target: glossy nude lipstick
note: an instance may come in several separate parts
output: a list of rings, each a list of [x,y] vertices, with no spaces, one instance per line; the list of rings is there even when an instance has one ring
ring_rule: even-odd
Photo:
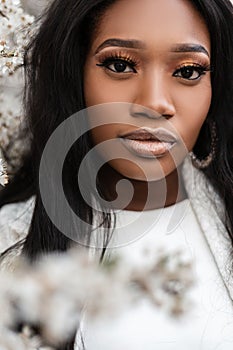
[[[123,143],[127,148],[129,150],[133,153],[141,157],[148,158],[163,157],[177,142],[177,137],[170,131],[161,127],[156,128],[140,128],[126,134],[120,135],[120,137]]]

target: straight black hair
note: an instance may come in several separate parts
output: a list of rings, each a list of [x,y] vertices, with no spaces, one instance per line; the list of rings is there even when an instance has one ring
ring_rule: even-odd
[[[73,243],[70,239],[63,235],[50,220],[43,206],[39,188],[39,165],[44,148],[50,136],[61,122],[74,113],[85,108],[85,101],[83,91],[83,69],[90,46],[94,36],[98,35],[98,24],[105,12],[116,0],[55,0],[45,13],[38,33],[28,47],[25,56],[25,72],[26,80],[24,101],[26,118],[31,139],[31,150],[25,156],[21,167],[7,186],[0,193],[0,207],[6,204],[26,200],[35,194],[36,198],[35,208],[27,237],[22,241],[23,251],[33,262],[39,255],[53,251],[66,251]],[[194,150],[198,157],[202,159],[209,153],[211,144],[210,131],[210,120],[216,123],[218,140],[215,158],[209,167],[203,172],[222,199],[225,207],[225,224],[233,245],[233,117],[233,8],[230,0],[189,0],[199,12],[207,24],[211,38],[212,66],[213,70],[211,74],[213,95],[210,110],[198,138]],[[77,175],[81,162],[92,146],[89,135],[85,134],[75,143],[67,156],[64,166],[63,181],[65,192],[68,200],[74,211],[87,222],[91,224],[95,215],[91,207],[86,203],[81,194],[78,184]],[[103,211],[103,215],[99,220],[100,224],[105,223],[107,244],[110,230],[107,229],[113,217]],[[74,345],[74,338],[69,343],[61,345],[60,350],[72,350]],[[90,239],[91,232],[86,232],[84,227],[80,227],[80,233]],[[87,177],[92,169],[88,168]],[[105,250],[103,249],[102,258]]]

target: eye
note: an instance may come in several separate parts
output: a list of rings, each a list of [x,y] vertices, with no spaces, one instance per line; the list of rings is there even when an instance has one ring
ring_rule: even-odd
[[[210,70],[208,67],[206,67],[198,65],[199,66],[193,65],[186,65],[188,66],[184,66],[178,69],[174,72],[173,76],[181,78],[187,80],[198,80],[201,76],[206,74],[206,72]]]
[[[134,67],[136,66],[136,62],[128,58],[120,58],[116,57],[112,56],[114,57],[109,57],[105,59],[99,64],[97,64],[97,66],[104,67],[115,73],[136,73],[136,71]]]

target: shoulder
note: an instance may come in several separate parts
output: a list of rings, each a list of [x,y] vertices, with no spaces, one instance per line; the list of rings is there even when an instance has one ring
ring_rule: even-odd
[[[4,253],[0,254],[0,271],[3,272],[1,271],[13,272],[17,266],[20,258],[23,246],[23,241],[16,243],[15,245],[7,249]]]
[[[35,195],[29,199],[23,202],[15,203],[6,205],[0,209],[0,253],[2,253],[10,247],[26,237],[31,221],[34,209],[35,201]]]

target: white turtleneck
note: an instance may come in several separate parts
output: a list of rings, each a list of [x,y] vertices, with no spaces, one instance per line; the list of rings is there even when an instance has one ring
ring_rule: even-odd
[[[117,213],[117,227],[122,227],[116,230],[112,244],[111,254],[123,255],[126,263],[143,266],[146,261],[146,256],[142,254],[143,247],[156,250],[161,247],[172,252],[177,249],[184,251],[193,261],[196,282],[189,293],[192,301],[192,307],[179,319],[173,319],[163,311],[153,306],[145,299],[134,305],[127,308],[116,317],[97,321],[92,321],[85,316],[82,325],[84,341],[87,350],[227,350],[233,350],[233,307],[226,288],[194,212],[188,199],[177,204],[163,209],[150,210],[144,212],[122,211]]]

